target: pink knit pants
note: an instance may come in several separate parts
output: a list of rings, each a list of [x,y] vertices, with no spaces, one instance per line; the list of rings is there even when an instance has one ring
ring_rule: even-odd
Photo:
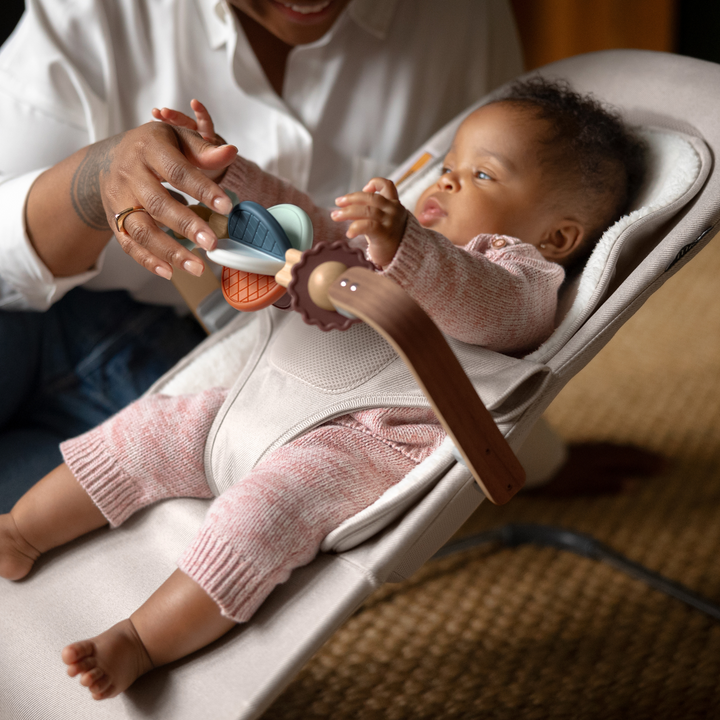
[[[179,561],[179,567],[194,580],[218,603],[224,615],[238,622],[247,621],[277,584],[286,581],[292,570],[313,560],[324,537],[348,518],[373,503],[386,490],[401,479],[442,441],[443,434],[431,412],[424,409],[386,409],[365,411],[335,419],[278,449],[213,502],[202,527]],[[179,497],[212,498],[203,467],[203,455],[209,429],[228,391],[216,388],[193,396],[168,397],[156,394],[140,400],[97,428],[60,446],[67,465],[113,527],[118,525],[136,511],[158,500]]]

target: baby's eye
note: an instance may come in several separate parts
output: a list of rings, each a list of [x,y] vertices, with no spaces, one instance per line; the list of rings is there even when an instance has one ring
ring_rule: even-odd
[[[493,178],[483,171],[477,171],[475,176],[479,179],[484,180],[490,180]]]
[[[441,174],[446,174],[452,170],[449,167],[445,166],[444,166],[441,168]]]

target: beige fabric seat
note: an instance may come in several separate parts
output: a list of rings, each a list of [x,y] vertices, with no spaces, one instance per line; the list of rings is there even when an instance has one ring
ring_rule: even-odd
[[[139,513],[120,529],[99,531],[43,558],[25,581],[0,585],[0,716],[9,720],[136,718],[257,718],[313,653],[363,600],[382,583],[407,578],[441,546],[484,499],[476,484],[445,445],[420,474],[327,538],[324,553],[274,592],[252,621],[200,653],[143,677],[123,696],[103,703],[93,702],[86,690],[67,678],[58,653],[67,642],[97,633],[132,612],[173,571],[175,561],[202,521],[207,502],[175,499]],[[620,108],[631,121],[641,124],[647,133],[667,139],[655,143],[651,176],[634,214],[612,230],[577,285],[568,290],[555,336],[527,360],[541,367],[542,382],[523,384],[495,409],[502,431],[515,451],[563,385],[591,359],[622,325],[662,283],[696,255],[720,227],[720,175],[712,163],[720,148],[719,66],[687,58],[640,51],[614,51],[577,57],[542,69],[542,74],[567,78],[580,91],[590,91]],[[202,388],[203,366],[214,367],[214,383],[223,372],[230,376],[246,345],[243,334],[253,323],[241,318],[210,339],[159,383],[156,389],[176,394]],[[399,178],[425,153],[442,157],[459,118],[398,169]],[[686,159],[688,174],[681,180],[676,169]],[[433,171],[430,160],[418,173]]]

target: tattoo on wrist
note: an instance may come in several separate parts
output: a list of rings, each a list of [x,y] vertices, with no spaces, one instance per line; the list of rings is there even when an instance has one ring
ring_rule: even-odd
[[[102,231],[110,229],[103,205],[100,189],[100,176],[108,171],[113,158],[113,149],[120,141],[123,135],[118,135],[90,146],[75,172],[72,179],[70,194],[73,207],[77,215],[84,224],[95,230]]]

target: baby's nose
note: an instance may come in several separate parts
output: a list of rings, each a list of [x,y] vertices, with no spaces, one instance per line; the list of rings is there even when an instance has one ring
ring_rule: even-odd
[[[455,174],[451,172],[448,172],[441,175],[439,182],[440,187],[444,190],[449,191],[454,191],[459,187],[459,183],[457,178]]]

